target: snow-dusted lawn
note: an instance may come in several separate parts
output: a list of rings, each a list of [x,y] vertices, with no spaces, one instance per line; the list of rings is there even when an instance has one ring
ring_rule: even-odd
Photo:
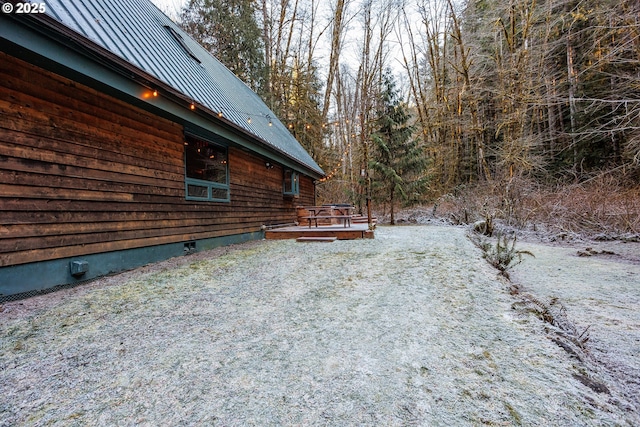
[[[523,264],[516,266],[511,274],[511,278],[537,297],[548,302],[555,297],[565,307],[567,317],[573,322],[579,332],[586,330],[589,337],[587,344],[586,364],[592,369],[594,375],[600,378],[614,390],[614,397],[621,399],[622,406],[634,407],[637,412],[640,408],[640,243],[606,242],[573,243],[569,245],[557,246],[524,242],[517,247],[534,252],[536,259],[528,258]]]
[[[339,241],[332,243],[296,243],[292,241],[265,241],[172,260],[105,279],[78,288],[4,305],[0,318],[0,425],[97,425],[346,426],[407,426],[525,425],[530,426],[637,425],[638,415],[616,403],[615,395],[595,392],[573,376],[586,368],[548,338],[547,326],[535,317],[513,309],[514,298],[460,228],[431,226],[378,227],[375,240]],[[624,288],[628,299],[636,298],[635,320],[625,320],[624,326],[637,325],[638,288]],[[637,343],[622,340],[630,359],[638,365]],[[588,298],[604,298],[599,291],[589,289]],[[566,291],[573,300],[582,301],[577,293]]]

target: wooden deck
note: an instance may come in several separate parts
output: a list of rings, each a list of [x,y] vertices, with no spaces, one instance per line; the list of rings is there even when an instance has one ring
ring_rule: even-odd
[[[303,224],[299,226],[284,227],[265,231],[265,239],[296,239],[308,237],[329,238],[334,237],[338,240],[349,240],[367,238],[374,238],[374,233],[368,229],[368,223],[352,223],[348,228],[340,224],[327,225],[309,228],[308,226]],[[314,241],[310,239],[305,239],[302,241]]]

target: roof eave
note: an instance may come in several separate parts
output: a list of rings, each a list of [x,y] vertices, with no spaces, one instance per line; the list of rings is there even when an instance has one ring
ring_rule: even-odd
[[[16,20],[47,37],[63,43],[68,47],[74,49],[77,53],[135,83],[153,90],[161,91],[163,97],[188,111],[194,105],[197,114],[213,124],[223,127],[276,156],[273,160],[278,161],[277,157],[281,157],[296,165],[303,172],[316,180],[325,176],[324,172],[307,165],[248,131],[203,105],[199,104],[195,101],[175,88],[106,49],[71,29],[55,19],[45,14],[34,14],[30,15],[5,15],[3,16]]]

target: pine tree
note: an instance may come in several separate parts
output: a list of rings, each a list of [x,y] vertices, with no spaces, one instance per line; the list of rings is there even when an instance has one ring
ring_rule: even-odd
[[[276,112],[287,125],[291,133],[312,156],[318,163],[327,164],[327,147],[322,143],[325,131],[321,114],[321,84],[318,77],[316,68],[312,66],[303,66],[296,60],[289,74],[283,76],[286,80],[285,89],[281,95],[283,102],[275,108]]]
[[[264,94],[266,74],[264,47],[262,41],[262,32],[257,22],[256,0],[190,0],[181,13],[181,26],[197,41],[208,50],[230,70],[256,92],[260,94]]]
[[[378,200],[390,204],[391,224],[395,224],[395,205],[400,201],[406,206],[419,202],[428,183],[428,177],[426,173],[427,159],[418,139],[414,138],[415,127],[409,124],[411,117],[407,110],[407,106],[399,100],[399,95],[389,71],[384,75],[383,90],[381,97],[381,108],[376,121],[378,128],[372,135],[373,148],[369,165],[372,172],[372,187]]]

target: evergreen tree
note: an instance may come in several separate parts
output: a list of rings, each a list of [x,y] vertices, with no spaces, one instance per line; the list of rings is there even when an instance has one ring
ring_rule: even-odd
[[[391,224],[395,224],[395,205],[401,201],[406,207],[419,201],[428,183],[428,178],[426,174],[427,158],[417,139],[413,137],[416,129],[408,123],[411,117],[407,110],[407,106],[399,100],[399,95],[389,71],[384,75],[383,90],[381,97],[381,110],[376,121],[378,128],[372,135],[373,148],[369,165],[372,172],[372,187],[378,200],[390,204]]]
[[[327,147],[322,143],[325,131],[321,113],[321,84],[314,66],[302,66],[299,61],[294,60],[294,64],[284,78],[283,84],[284,88],[283,92],[280,96],[282,102],[274,108],[277,113],[287,125],[290,131],[294,136],[319,164],[327,164]]]
[[[266,72],[264,49],[262,41],[262,32],[257,22],[256,0],[190,0],[181,13],[181,26],[196,40],[250,87],[259,94],[264,95],[264,91]]]

